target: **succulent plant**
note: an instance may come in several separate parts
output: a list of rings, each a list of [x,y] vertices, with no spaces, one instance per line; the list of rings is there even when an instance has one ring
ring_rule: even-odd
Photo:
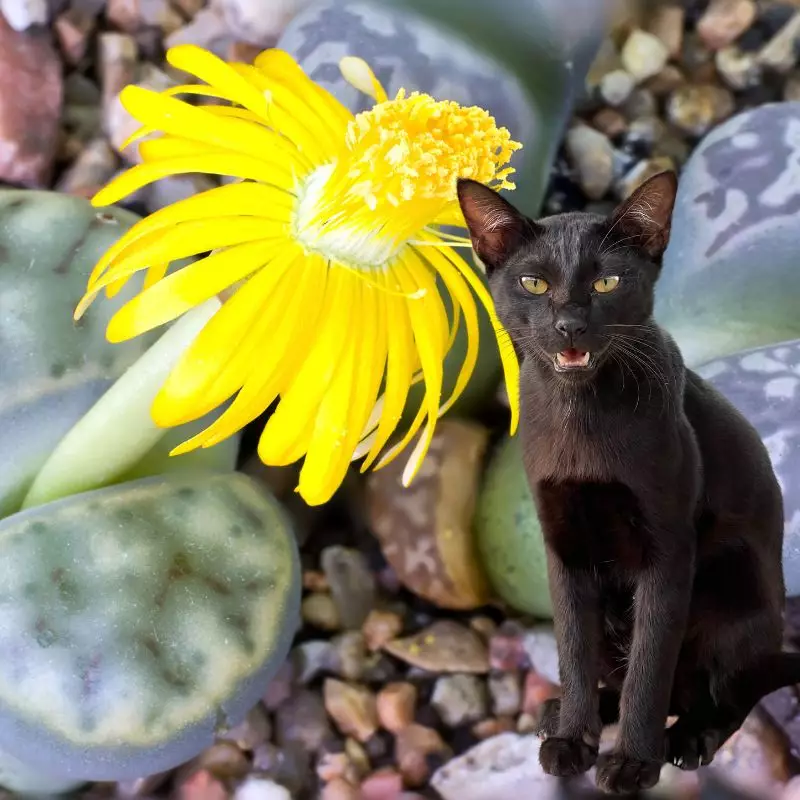
[[[95,261],[137,218],[119,209],[97,213],[85,200],[47,192],[0,190],[0,457],[0,652],[0,783],[16,792],[50,793],[67,790],[82,780],[120,780],[176,767],[211,743],[218,729],[237,724],[253,706],[286,656],[299,616],[300,583],[296,539],[282,507],[258,482],[233,471],[238,453],[238,436],[210,449],[172,458],[168,451],[209,423],[209,418],[161,433],[151,423],[147,407],[136,409],[135,430],[126,430],[125,401],[111,409],[123,417],[97,425],[98,410],[124,387],[137,366],[177,330],[112,346],[104,338],[109,317],[137,288],[136,280],[115,299],[95,305],[77,326],[71,316]],[[56,453],[61,453],[58,475],[37,490]],[[73,456],[76,474],[63,481]],[[91,472],[95,481],[82,481],[81,471]],[[75,431],[89,433],[84,443]]]

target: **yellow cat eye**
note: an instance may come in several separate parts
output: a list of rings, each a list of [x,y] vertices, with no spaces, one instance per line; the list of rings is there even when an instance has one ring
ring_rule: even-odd
[[[611,276],[598,279],[593,284],[594,290],[599,293],[608,293],[616,289],[620,281],[619,277],[615,276]]]
[[[547,282],[541,278],[530,276],[521,276],[520,281],[523,288],[530,293],[536,295],[542,295],[548,290],[549,286]]]

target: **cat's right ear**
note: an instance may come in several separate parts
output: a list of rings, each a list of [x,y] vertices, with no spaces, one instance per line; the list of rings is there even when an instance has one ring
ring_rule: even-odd
[[[489,274],[503,266],[508,258],[526,238],[530,238],[534,233],[534,224],[524,216],[494,190],[479,182],[467,179],[460,179],[457,184],[458,199],[471,237],[473,248]]]

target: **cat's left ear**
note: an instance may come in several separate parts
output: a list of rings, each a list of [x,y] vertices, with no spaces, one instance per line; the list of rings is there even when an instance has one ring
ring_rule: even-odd
[[[633,194],[615,210],[610,221],[611,227],[623,238],[638,245],[654,258],[660,258],[666,248],[669,241],[672,214],[677,191],[677,177],[674,172],[668,171],[657,174],[646,181],[632,193]]]
[[[509,257],[526,239],[532,237],[534,230],[534,224],[494,190],[477,181],[460,179],[457,184],[457,192],[460,206],[470,233],[473,249],[485,266],[488,274],[503,266]]]

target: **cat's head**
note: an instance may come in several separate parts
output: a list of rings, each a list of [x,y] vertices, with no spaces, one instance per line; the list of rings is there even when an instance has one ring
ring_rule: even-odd
[[[677,186],[676,174],[667,171],[650,178],[608,217],[585,213],[567,213],[535,221],[525,217],[495,191],[475,181],[459,180],[458,196],[476,253],[485,266],[498,314],[521,356],[548,362],[558,374],[571,379],[590,376],[605,361],[612,336],[636,336],[637,328],[650,320],[662,255],[668,243],[671,217]]]

